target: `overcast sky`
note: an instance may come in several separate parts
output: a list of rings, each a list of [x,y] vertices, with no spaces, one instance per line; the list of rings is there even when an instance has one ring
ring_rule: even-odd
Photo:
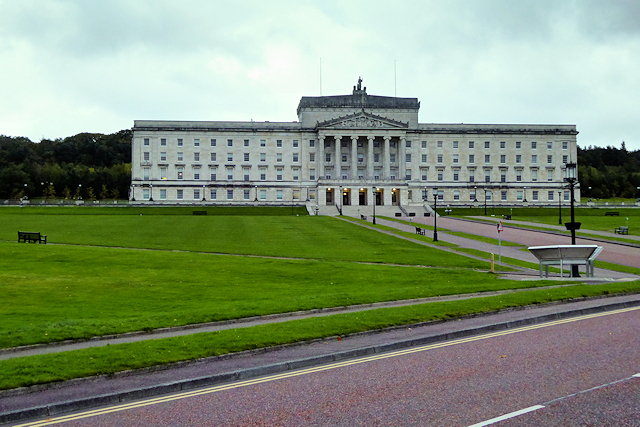
[[[299,97],[350,94],[360,75],[370,95],[417,97],[421,102],[420,123],[513,123],[576,124],[579,146],[619,146],[624,139],[628,150],[640,150],[640,0],[569,1],[559,0],[324,1],[104,0],[0,0],[0,134],[27,137],[34,141],[64,137],[83,132],[112,133],[132,126],[135,119],[295,121]]]

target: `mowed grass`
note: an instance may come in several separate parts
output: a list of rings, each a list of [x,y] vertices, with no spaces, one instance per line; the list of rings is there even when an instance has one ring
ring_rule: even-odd
[[[8,389],[147,367],[277,345],[345,335],[364,331],[450,318],[520,306],[586,296],[605,295],[611,293],[640,291],[640,282],[588,286],[580,285],[457,301],[431,303],[405,307],[387,308],[279,323],[171,338],[153,340],[66,352],[25,357],[0,361],[0,389]]]

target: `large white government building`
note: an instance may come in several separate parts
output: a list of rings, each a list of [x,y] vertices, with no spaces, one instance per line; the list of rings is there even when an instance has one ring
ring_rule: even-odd
[[[429,213],[436,197],[442,206],[497,205],[513,206],[569,203],[570,195],[563,182],[565,164],[577,160],[576,125],[462,124],[418,123],[419,99],[368,95],[360,80],[351,95],[302,97],[297,108],[298,120],[294,122],[168,121],[135,120],[133,129],[131,202],[140,203],[208,205],[224,204],[243,205],[306,205],[311,214],[336,215],[341,212],[346,215],[371,214],[374,202],[378,215],[421,215]]]

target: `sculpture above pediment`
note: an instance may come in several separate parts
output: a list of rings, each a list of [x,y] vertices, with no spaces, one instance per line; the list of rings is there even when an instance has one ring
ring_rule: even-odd
[[[391,119],[375,115],[363,111],[351,115],[340,117],[322,122],[318,122],[317,128],[329,128],[333,129],[337,128],[344,129],[390,129],[407,128],[409,123],[405,123]]]

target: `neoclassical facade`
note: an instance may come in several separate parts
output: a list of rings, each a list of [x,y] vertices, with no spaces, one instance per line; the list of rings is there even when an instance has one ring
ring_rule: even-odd
[[[350,95],[310,97],[302,97],[297,109],[298,122],[154,121],[136,120],[133,127],[131,200],[139,203],[208,205],[217,204],[287,205],[304,203],[311,213],[334,215],[340,212],[351,215],[370,214],[374,203],[381,215],[420,215],[429,212],[436,196],[439,204],[454,206],[490,203],[494,205],[546,205],[570,202],[570,193],[562,187],[565,164],[577,160],[576,125],[545,125],[435,124],[417,122],[420,103],[417,98],[402,98],[369,95],[359,82]]]

